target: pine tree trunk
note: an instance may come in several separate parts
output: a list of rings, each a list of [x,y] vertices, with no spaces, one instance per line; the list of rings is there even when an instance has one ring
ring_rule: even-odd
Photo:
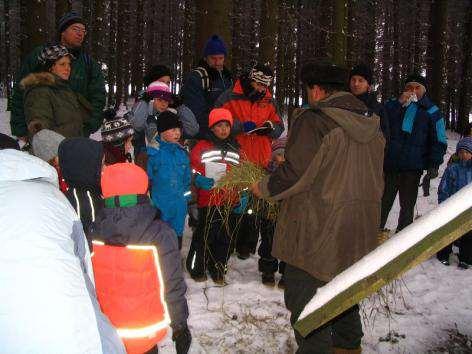
[[[278,8],[278,0],[261,0],[261,16],[260,39],[260,61],[263,63],[268,65],[273,68],[275,64],[275,60],[276,58],[275,54],[277,34]]]
[[[25,19],[23,32],[25,35],[21,42],[21,49],[23,58],[30,53],[32,49],[46,42],[45,30],[44,29],[46,21],[46,3],[40,0],[29,0],[22,3],[22,18]]]
[[[228,50],[228,54],[225,60],[225,64],[227,67],[231,67],[232,30],[230,21],[232,9],[232,2],[228,0],[210,1],[212,0],[196,0],[196,7],[197,11],[196,20],[196,29],[195,52],[198,57],[202,56],[205,44],[209,37],[214,34],[218,34],[224,40]]]
[[[347,21],[348,11],[347,0],[334,0],[334,26],[333,30],[334,32],[334,36],[332,42],[332,58],[335,64],[342,66],[346,66],[347,39],[346,35],[347,31]]]
[[[459,132],[463,135],[468,135],[472,134],[472,125],[469,121],[470,111],[471,113],[472,89],[471,85],[472,77],[472,1],[469,0],[469,4],[464,36],[463,52],[462,75],[461,87],[459,93],[459,97],[458,118],[459,122],[458,127]]]
[[[391,6],[391,0],[386,0],[385,2],[383,11],[384,11],[383,21],[384,25],[383,28],[382,43],[383,41],[382,50],[382,80],[381,84],[382,100],[386,100],[390,96],[391,92],[391,76],[390,72],[391,62]],[[395,92],[394,94],[396,95],[399,93]]]
[[[190,71],[195,63],[195,60],[202,55],[199,53],[195,52],[196,45],[194,45],[195,14],[195,10],[193,6],[193,1],[189,0],[185,0],[184,3],[185,8],[184,11],[185,18],[184,22],[183,55],[183,69],[182,69],[184,76]]]
[[[447,11],[448,9],[447,0],[433,0],[431,6],[431,18],[430,43],[430,52],[428,56],[430,63],[429,67],[431,71],[428,74],[430,82],[429,95],[436,104],[442,109],[444,109],[444,96],[446,49]]]

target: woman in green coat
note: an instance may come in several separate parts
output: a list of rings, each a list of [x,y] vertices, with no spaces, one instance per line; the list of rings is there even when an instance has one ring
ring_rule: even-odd
[[[45,129],[53,130],[67,138],[83,136],[83,131],[84,123],[89,120],[92,112],[92,108],[90,104],[84,97],[79,94],[74,92],[68,85],[68,81],[71,71],[71,61],[72,55],[63,45],[52,45],[44,48],[40,54],[39,59],[42,64],[42,71],[30,74],[22,80],[20,84],[24,90],[24,111],[29,132],[31,136],[40,130]]]

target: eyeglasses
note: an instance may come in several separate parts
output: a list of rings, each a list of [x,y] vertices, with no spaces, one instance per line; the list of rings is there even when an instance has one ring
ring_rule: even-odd
[[[71,30],[76,33],[80,33],[78,34],[83,33],[85,35],[87,32],[85,28],[75,27],[71,27]]]

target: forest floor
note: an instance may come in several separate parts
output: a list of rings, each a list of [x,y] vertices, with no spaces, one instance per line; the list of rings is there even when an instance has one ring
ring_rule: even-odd
[[[362,344],[364,353],[472,353],[472,270],[461,270],[457,268],[457,257],[453,255],[451,266],[447,267],[432,258],[411,270],[394,286],[387,289],[388,310],[381,304],[384,299],[375,296],[362,302],[364,336]],[[289,322],[289,314],[284,306],[283,291],[276,288],[269,288],[261,284],[257,266],[257,255],[243,261],[232,256],[229,263],[225,286],[217,286],[210,280],[197,284],[186,274],[188,289],[187,295],[190,311],[189,324],[193,337],[191,353],[293,353],[297,348]],[[416,210],[418,218],[437,206],[437,187],[440,179],[431,181],[431,195],[424,198],[420,189]],[[5,112],[6,100],[0,98],[0,132],[9,133],[9,112]],[[159,353],[175,353],[173,344],[169,335],[161,344]],[[397,200],[389,217],[387,226],[394,230],[399,209]],[[456,134],[450,132],[448,151],[445,162],[455,150],[458,138]],[[186,229],[182,257],[186,256],[191,238],[191,230]],[[440,177],[445,167],[444,163],[440,170]]]

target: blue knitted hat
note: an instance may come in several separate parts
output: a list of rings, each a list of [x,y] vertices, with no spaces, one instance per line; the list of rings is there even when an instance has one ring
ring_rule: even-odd
[[[226,56],[227,54],[227,49],[225,44],[223,40],[217,35],[214,35],[210,37],[206,43],[204,50],[204,57],[211,55],[217,55],[222,54]]]
[[[86,24],[81,16],[81,15],[74,11],[71,11],[66,13],[59,19],[58,24],[58,33],[62,33],[63,32],[70,26],[76,23],[80,23],[84,25]]]
[[[472,137],[463,137],[458,143],[456,148],[456,152],[458,152],[460,149],[465,150],[472,154]]]

